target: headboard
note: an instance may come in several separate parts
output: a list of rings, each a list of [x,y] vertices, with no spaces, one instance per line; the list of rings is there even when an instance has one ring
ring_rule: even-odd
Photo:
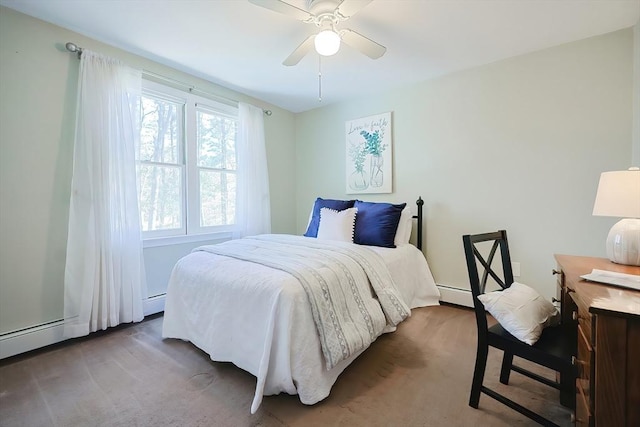
[[[417,220],[417,242],[416,247],[422,251],[423,227],[423,208],[424,202],[420,196],[416,202],[417,208],[417,214],[412,217]]]

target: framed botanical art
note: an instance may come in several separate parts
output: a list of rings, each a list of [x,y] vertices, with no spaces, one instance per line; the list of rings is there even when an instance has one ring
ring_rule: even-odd
[[[379,114],[345,122],[346,148],[346,194],[377,193],[392,193],[392,141],[391,112]]]

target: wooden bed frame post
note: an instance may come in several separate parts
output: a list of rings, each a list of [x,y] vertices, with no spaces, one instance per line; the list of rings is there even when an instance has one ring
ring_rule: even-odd
[[[412,217],[417,219],[417,248],[422,251],[423,226],[423,208],[424,202],[420,196],[416,202],[417,208],[417,215]]]

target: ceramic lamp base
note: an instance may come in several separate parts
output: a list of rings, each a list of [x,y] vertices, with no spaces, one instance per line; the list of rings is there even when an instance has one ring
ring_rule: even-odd
[[[635,218],[631,219],[623,219],[614,225],[610,230],[606,242],[607,256],[614,263],[627,265],[640,266],[640,219]]]

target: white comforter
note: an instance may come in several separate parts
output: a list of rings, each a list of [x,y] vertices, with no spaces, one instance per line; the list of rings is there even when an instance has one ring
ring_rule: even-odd
[[[327,369],[333,368],[336,364],[368,347],[384,330],[386,326],[395,326],[410,315],[410,310],[404,302],[381,256],[365,246],[344,242],[331,242],[315,239],[302,239],[298,236],[269,234],[228,241],[223,244],[203,246],[197,249],[216,254],[256,263],[286,272],[295,277],[306,292],[316,326]],[[371,298],[372,289],[378,299]]]
[[[257,377],[257,386],[250,412],[255,413],[262,400],[262,396],[281,393],[297,394],[304,404],[313,404],[325,398],[339,375],[369,344],[327,370],[311,307],[306,293],[298,280],[288,272],[226,256],[216,255],[206,251],[207,247],[202,247],[180,260],[174,268],[168,287],[163,326],[163,337],[188,340],[209,354],[212,360],[232,362]],[[383,258],[405,304],[410,308],[438,304],[439,295],[428,266],[421,252],[411,245],[403,245],[394,249],[369,247]],[[299,236],[289,236],[285,238],[305,242],[318,240]],[[345,243],[337,243],[336,247],[343,247]],[[371,301],[377,301],[371,293]]]

